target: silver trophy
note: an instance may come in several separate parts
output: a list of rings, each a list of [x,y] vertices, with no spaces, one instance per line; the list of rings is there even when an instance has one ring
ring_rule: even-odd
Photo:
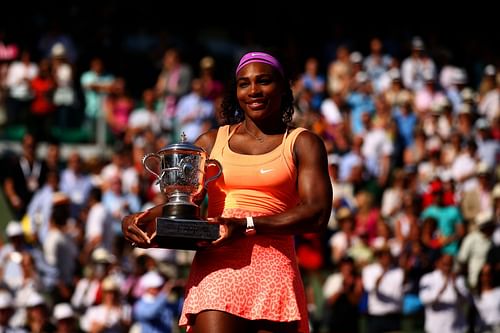
[[[156,177],[162,194],[166,196],[166,203],[163,207],[163,213],[161,217],[156,218],[156,229],[153,241],[154,246],[179,249],[196,249],[200,241],[210,241],[219,238],[219,226],[210,224],[201,218],[200,207],[197,203],[203,200],[204,191],[208,183],[217,179],[222,173],[222,167],[218,161],[207,158],[207,153],[204,149],[186,141],[184,133],[179,143],[170,144],[156,153],[151,153],[144,156],[142,162],[145,169]],[[207,179],[206,174],[209,166],[217,167],[217,172]],[[159,172],[154,172],[148,163],[151,159],[155,160]]]

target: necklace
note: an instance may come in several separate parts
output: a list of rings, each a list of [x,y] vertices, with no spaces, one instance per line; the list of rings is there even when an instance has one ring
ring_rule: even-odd
[[[264,138],[258,137],[249,131],[246,125],[246,121],[247,120],[243,121],[243,124],[245,132],[246,132],[260,143],[263,143],[264,142]]]

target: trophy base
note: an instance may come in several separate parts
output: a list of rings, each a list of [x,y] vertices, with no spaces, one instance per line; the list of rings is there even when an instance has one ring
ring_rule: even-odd
[[[210,242],[219,238],[219,224],[210,224],[203,220],[199,219],[189,219],[162,217],[158,217],[156,220],[156,232],[152,241],[155,246],[160,248],[179,249],[194,250],[199,249],[198,243],[205,241]]]

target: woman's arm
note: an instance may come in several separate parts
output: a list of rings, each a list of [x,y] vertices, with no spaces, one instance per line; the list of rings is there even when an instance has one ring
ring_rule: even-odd
[[[321,138],[315,134],[307,131],[302,133],[297,137],[294,148],[294,158],[298,172],[297,187],[300,203],[295,207],[285,212],[276,215],[256,217],[254,219],[255,230],[260,234],[298,234],[312,232],[318,232],[326,228],[331,212],[332,202],[332,187],[328,172],[327,155],[325,147]],[[208,221],[221,224],[226,227],[221,237],[214,243],[219,243],[228,238],[233,234],[240,235],[244,233],[246,223],[245,219],[217,217]]]
[[[311,132],[303,132],[297,138],[294,148],[295,160],[298,173],[297,186],[300,202],[297,206],[283,213],[271,216],[261,217],[254,218],[255,227],[258,233],[297,234],[311,232],[318,232],[322,230],[327,226],[331,212],[332,200],[332,190],[331,181],[328,172],[327,153],[323,142],[320,137]]]

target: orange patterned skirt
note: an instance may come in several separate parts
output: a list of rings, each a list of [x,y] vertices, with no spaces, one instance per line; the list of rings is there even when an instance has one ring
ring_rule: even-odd
[[[197,251],[193,261],[186,289],[186,296],[179,324],[189,330],[190,319],[198,313],[204,310],[217,310],[222,311],[251,320],[267,320],[281,322],[299,321],[299,332],[309,333],[309,329],[305,295],[302,281],[296,260],[293,236],[267,236],[258,235],[236,239],[218,249],[205,249]]]

